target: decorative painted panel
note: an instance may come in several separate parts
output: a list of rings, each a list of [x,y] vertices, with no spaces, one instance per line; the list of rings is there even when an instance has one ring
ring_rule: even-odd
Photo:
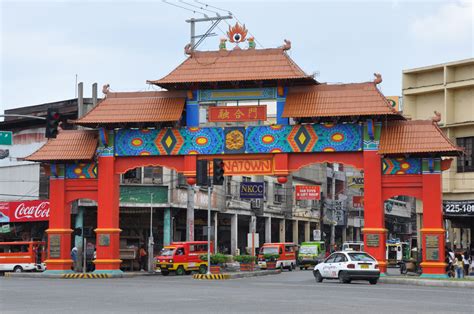
[[[380,140],[382,124],[379,122],[375,122],[372,120],[370,118],[364,126],[364,131],[363,140],[364,150],[378,150]]]
[[[285,126],[281,125],[248,127],[246,134],[246,153],[267,153],[290,152],[328,152],[351,151],[358,151],[362,150],[362,130],[360,125],[354,124],[315,124],[311,125],[301,125]]]
[[[76,164],[66,164],[66,178],[73,179],[86,179],[97,178],[97,164],[95,163],[80,163]]]
[[[437,174],[441,173],[441,159],[439,158],[423,158],[422,161],[422,172],[425,174],[435,173]]]
[[[158,130],[131,130],[125,129],[117,131],[115,141],[115,156],[163,155],[212,154],[235,153],[256,153],[327,152],[362,151],[362,126],[357,124],[315,124],[313,125],[300,125],[286,126],[282,125],[266,126],[233,127],[225,128],[216,127],[202,128],[189,128],[173,129],[169,128]]]
[[[276,88],[270,87],[271,88],[248,89],[234,89],[212,90],[198,90],[198,101],[211,101],[234,100],[247,100],[270,99],[275,99],[277,95]]]
[[[422,170],[421,167],[421,159],[417,158],[382,158],[382,170],[383,174],[388,175],[413,174],[420,174]]]

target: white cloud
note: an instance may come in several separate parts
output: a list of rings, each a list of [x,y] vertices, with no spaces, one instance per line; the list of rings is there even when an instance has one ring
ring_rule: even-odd
[[[413,37],[418,40],[427,41],[435,43],[441,43],[445,42],[449,43],[460,42],[468,40],[473,42],[474,12],[473,2],[469,1],[461,1],[442,5],[434,14],[421,17],[416,19],[411,25],[411,29]]]

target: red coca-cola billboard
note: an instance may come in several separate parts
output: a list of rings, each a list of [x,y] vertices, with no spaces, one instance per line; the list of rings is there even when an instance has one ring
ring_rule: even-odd
[[[32,201],[9,202],[0,202],[0,223],[17,222],[44,221],[49,220],[50,208],[50,204],[49,200],[30,200]]]

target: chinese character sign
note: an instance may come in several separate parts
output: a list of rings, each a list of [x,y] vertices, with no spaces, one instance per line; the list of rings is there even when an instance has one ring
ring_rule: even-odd
[[[320,186],[307,186],[297,185],[296,188],[296,200],[320,200]]]
[[[362,196],[353,196],[353,208],[363,208],[364,206],[364,197]]]
[[[224,106],[210,107],[209,109],[208,122],[229,122],[252,121],[265,121],[267,118],[267,105],[261,105],[259,106]]]

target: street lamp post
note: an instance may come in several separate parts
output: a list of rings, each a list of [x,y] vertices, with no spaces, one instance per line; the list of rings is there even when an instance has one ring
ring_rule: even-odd
[[[153,246],[154,248],[154,241],[152,228],[153,226],[153,193],[151,193],[150,198],[151,203],[150,204],[150,235],[148,241],[148,272],[152,273],[154,264],[153,266],[154,256],[153,258],[154,251]]]
[[[212,186],[210,182],[208,184],[208,220],[207,225],[208,223],[207,230],[207,259],[208,263],[207,272],[208,275],[211,274],[210,269],[211,264],[210,259],[210,250],[211,252],[210,244],[211,224],[211,200]]]

